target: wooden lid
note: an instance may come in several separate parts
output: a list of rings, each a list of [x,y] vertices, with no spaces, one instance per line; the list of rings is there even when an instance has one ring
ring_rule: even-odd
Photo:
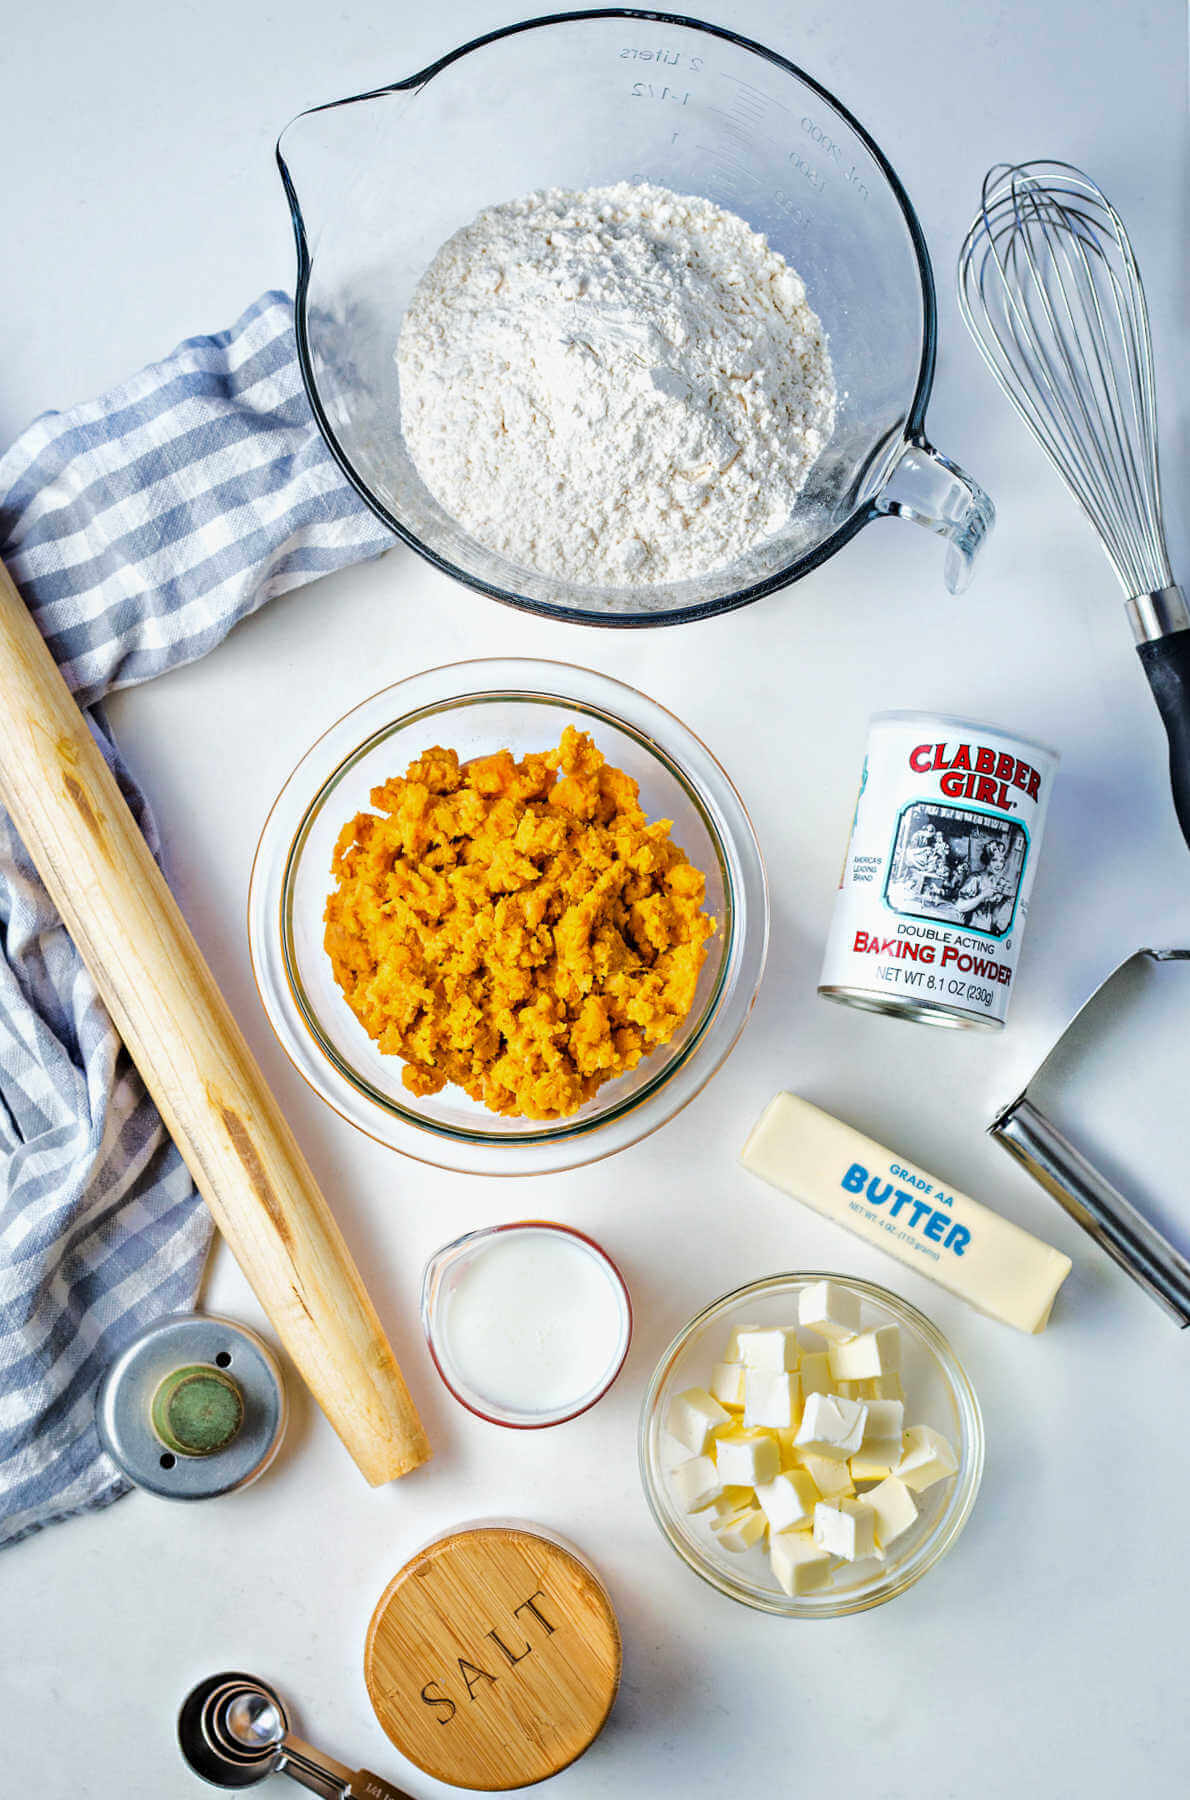
[[[369,1695],[383,1729],[403,1754],[437,1780],[472,1789],[505,1790],[539,1782],[575,1761],[596,1737],[611,1710],[620,1677],[621,1647],[618,1625],[609,1598],[593,1572],[570,1550],[524,1527],[476,1526],[438,1540],[414,1557],[391,1581],[372,1616],[365,1649],[365,1674]]]

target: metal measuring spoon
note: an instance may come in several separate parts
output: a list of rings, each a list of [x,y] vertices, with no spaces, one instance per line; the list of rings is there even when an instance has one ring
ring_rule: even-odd
[[[193,1771],[209,1783],[229,1790],[248,1787],[275,1773],[284,1773],[324,1800],[410,1800],[408,1796],[368,1770],[352,1771],[290,1733],[287,1712],[277,1692],[259,1678],[238,1672],[222,1672],[199,1683],[186,1698],[179,1712],[178,1739],[182,1754]]]

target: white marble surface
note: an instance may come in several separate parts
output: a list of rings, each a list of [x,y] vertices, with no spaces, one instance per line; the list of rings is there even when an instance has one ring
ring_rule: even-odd
[[[1154,307],[1174,562],[1187,570],[1184,287],[1185,28],[1178,0],[887,5],[735,0],[719,16],[798,60],[850,103],[889,154],[919,208],[939,272],[942,348],[930,426],[938,443],[987,482],[1002,519],[968,599],[945,597],[938,543],[905,527],[876,527],[795,591],[682,633],[600,634],[520,617],[453,586],[405,551],[275,604],[201,665],[119,699],[111,717],[156,807],[181,902],[337,1209],[397,1345],[437,1448],[433,1465],[397,1487],[371,1493],[300,1394],[290,1444],[273,1475],[240,1497],[189,1510],[134,1495],[105,1514],[52,1529],[0,1559],[0,1790],[67,1800],[198,1800],[173,1744],[173,1712],[192,1679],[221,1666],[259,1668],[292,1695],[307,1734],[341,1757],[375,1765],[421,1800],[445,1791],[402,1762],[372,1722],[360,1675],[364,1625],[383,1584],[416,1545],[455,1522],[487,1514],[533,1515],[584,1544],[609,1581],[626,1633],[624,1689],[607,1733],[552,1791],[584,1800],[861,1791],[888,1800],[1181,1791],[1190,1747],[1182,1673],[1186,1618],[1187,1344],[982,1134],[1094,982],[1135,945],[1190,937],[1187,863],[1167,798],[1162,737],[1106,563],[964,340],[949,275],[985,166],[1004,156],[1065,155],[1092,168],[1131,221]],[[243,924],[249,862],[266,807],[298,755],[322,726],[376,685],[450,658],[514,652],[593,663],[654,693],[711,742],[751,803],[774,883],[773,956],[753,1022],[729,1064],[683,1119],[611,1164],[515,1186],[429,1171],[359,1138],[306,1090],[274,1044],[252,987]],[[225,325],[261,288],[290,281],[290,237],[270,154],[275,130],[301,107],[398,76],[509,14],[497,1],[440,5],[114,0],[108,8],[34,9],[3,42],[7,246],[0,433],[7,440],[35,411],[91,395],[192,331]],[[985,1407],[990,1452],[982,1497],[962,1542],[929,1579],[888,1608],[818,1628],[752,1616],[702,1587],[670,1555],[647,1516],[634,1467],[636,1406],[653,1361],[678,1325],[718,1290],[781,1268],[831,1264],[891,1282],[933,1314],[969,1367]],[[918,1031],[822,1004],[814,989],[869,714],[892,703],[995,718],[1060,745],[1064,756],[1010,1030],[998,1039]],[[415,1323],[417,1277],[427,1252],[466,1227],[532,1212],[576,1223],[603,1239],[628,1274],[639,1324],[629,1363],[610,1399],[570,1428],[516,1436],[464,1416],[431,1372]],[[757,1111],[780,1084],[797,1087],[1069,1250],[1076,1263],[1047,1336],[1031,1341],[996,1326],[743,1176],[734,1156]],[[206,1303],[252,1322],[259,1316],[241,1276],[223,1253],[215,1256]],[[1152,1105],[1184,1104],[1185,1067],[1155,1070]]]

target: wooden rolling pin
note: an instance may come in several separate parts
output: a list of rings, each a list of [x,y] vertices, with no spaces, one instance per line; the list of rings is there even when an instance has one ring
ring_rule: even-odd
[[[29,611],[0,563],[0,794],[196,1184],[293,1362],[369,1483],[378,1486],[426,1462],[430,1447],[389,1344],[329,1208]]]

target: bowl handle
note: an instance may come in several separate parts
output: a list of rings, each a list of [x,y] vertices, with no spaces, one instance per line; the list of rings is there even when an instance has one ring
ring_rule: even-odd
[[[995,522],[995,507],[989,496],[963,469],[939,452],[920,433],[907,441],[893,472],[873,504],[878,515],[905,517],[948,539],[945,572],[946,587],[951,594],[961,594],[969,584],[977,554]]]

